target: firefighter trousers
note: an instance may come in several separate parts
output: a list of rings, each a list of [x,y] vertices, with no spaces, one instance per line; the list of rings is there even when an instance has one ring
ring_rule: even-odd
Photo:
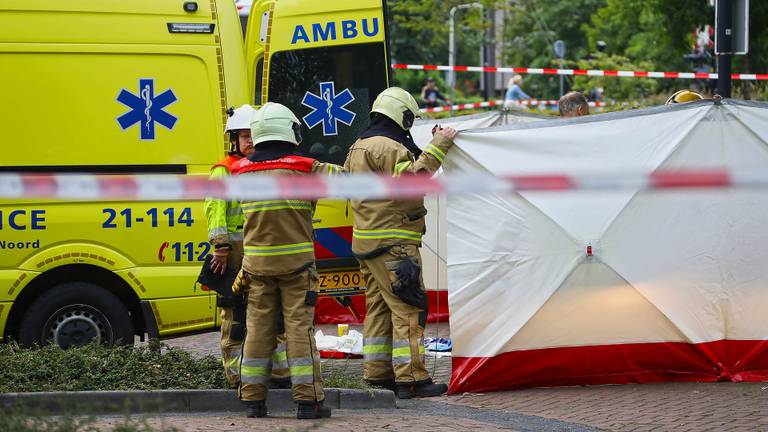
[[[235,319],[234,306],[220,307],[221,331],[220,345],[225,378],[230,388],[236,388],[239,384],[239,365],[245,333],[245,319]],[[285,344],[285,334],[281,333],[277,337],[276,349],[273,355],[274,362],[272,373],[272,380],[284,380],[290,378],[286,359]],[[243,242],[233,242],[233,248],[228,256],[227,265],[231,268],[241,269],[243,254]]]
[[[238,387],[240,379],[239,372],[239,365],[244,337],[237,337],[237,330],[234,338],[232,335],[232,328],[241,325],[245,326],[245,322],[241,323],[237,323],[233,318],[234,312],[234,308],[230,307],[222,307],[220,312],[221,322],[221,344],[222,360],[225,372],[225,377],[230,388],[234,388]],[[273,354],[273,363],[271,375],[272,380],[284,381],[290,379],[290,374],[287,361],[286,352],[285,333],[279,333],[276,339],[276,348]]]
[[[320,373],[320,360],[314,337],[314,312],[317,296],[317,272],[313,268],[292,274],[275,276],[260,276],[247,274],[248,283],[247,296],[247,330],[240,367],[241,381],[239,394],[242,401],[266,400],[270,375],[276,343],[278,310],[282,310],[284,319],[286,340],[286,359],[292,384],[292,396],[295,401],[318,402],[324,399],[323,385]]]
[[[423,338],[427,311],[406,303],[393,292],[392,285],[398,279],[395,273],[398,264],[402,259],[410,257],[421,267],[422,263],[418,247],[414,245],[399,245],[391,248],[388,252],[371,259],[359,259],[366,286],[366,314],[364,322],[364,379],[371,381],[386,381],[394,379],[399,383],[416,383],[428,381],[430,377],[424,363],[424,353]],[[419,274],[420,289],[424,291],[423,278]]]

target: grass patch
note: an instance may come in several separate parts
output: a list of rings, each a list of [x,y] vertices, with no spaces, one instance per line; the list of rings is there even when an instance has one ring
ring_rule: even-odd
[[[226,384],[220,360],[211,356],[196,359],[188,352],[156,343],[146,347],[106,347],[95,344],[64,350],[52,345],[26,349],[14,344],[0,344],[0,392],[82,391],[91,390],[141,390],[164,389],[225,389]]]
[[[328,376],[323,378],[323,384],[325,388],[333,388],[356,389],[369,389],[371,388],[361,377],[345,375],[337,372],[332,372],[327,375]]]
[[[325,388],[367,389],[372,387],[362,379],[361,373],[358,368],[353,367],[349,358],[342,361],[326,361],[322,363],[322,368],[323,384]]]
[[[103,424],[98,424],[95,417],[86,417],[71,415],[52,417],[46,417],[37,415],[31,416],[19,411],[13,411],[0,416],[0,431],[19,432],[99,432],[105,430]],[[157,427],[148,424],[146,420],[137,420],[127,417],[112,425],[110,431],[115,432],[179,432],[177,428],[163,426]]]
[[[22,392],[128,390],[193,389],[227,389],[226,382],[220,360],[214,356],[196,357],[186,351],[153,341],[149,346],[137,347],[108,347],[92,344],[82,347],[63,350],[54,345],[32,348],[22,348],[12,343],[0,345],[0,393]],[[350,360],[323,362],[322,368],[325,388],[369,389],[370,387],[362,378],[359,367],[355,367]]]

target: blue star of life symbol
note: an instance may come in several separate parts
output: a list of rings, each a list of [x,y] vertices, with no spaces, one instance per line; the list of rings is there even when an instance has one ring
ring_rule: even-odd
[[[316,95],[307,91],[302,101],[302,104],[314,110],[302,118],[310,130],[322,122],[323,132],[324,136],[338,135],[338,121],[350,127],[356,115],[353,111],[346,109],[345,106],[355,100],[349,89],[345,89],[337,95],[335,92],[335,87],[334,82],[320,82],[320,96]]]
[[[138,96],[125,89],[121,90],[116,100],[131,109],[116,119],[123,131],[139,122],[140,127],[140,140],[155,140],[155,123],[158,123],[171,131],[178,119],[163,109],[178,99],[170,88],[155,97],[154,92],[154,79],[140,79]]]

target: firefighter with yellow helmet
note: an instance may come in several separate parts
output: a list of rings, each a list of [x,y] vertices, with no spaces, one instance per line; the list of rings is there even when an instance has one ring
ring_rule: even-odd
[[[244,218],[238,200],[205,199],[204,208],[208,226],[208,238],[214,249],[210,267],[214,273],[223,274],[228,268],[237,271],[241,268],[243,256],[243,228]],[[216,305],[220,307],[221,327],[221,349],[223,365],[228,386],[235,388],[239,385],[238,365],[240,360],[241,348],[245,334],[245,306],[242,296],[223,297],[218,295]],[[209,178],[216,179],[230,176],[230,168],[232,164],[253,152],[253,143],[251,139],[250,120],[256,110],[249,105],[243,105],[236,109],[228,111],[228,117],[225,128],[230,144],[229,155],[211,167]],[[290,376],[286,365],[281,367],[273,367],[272,376],[273,385],[286,388],[290,386]],[[276,360],[282,358],[284,363],[285,352],[284,335],[280,336],[275,354]]]
[[[426,230],[425,217],[427,212],[422,199],[404,200],[393,199],[373,200],[352,200],[354,219],[352,247],[366,281],[366,315],[364,325],[364,377],[369,383],[394,390],[401,399],[436,396],[447,392],[447,385],[433,383],[424,364],[423,334],[427,316],[427,299],[421,274],[422,262],[419,251],[422,237]],[[409,93],[399,87],[385,89],[374,101],[368,128],[351,147],[345,163],[346,170],[351,173],[379,173],[395,177],[412,174],[432,174],[441,166],[457,132],[451,128],[439,128],[434,131],[433,138],[423,151],[414,143],[409,131],[419,113],[417,102]]]
[[[272,200],[243,200],[241,204],[245,218],[244,254],[243,267],[236,280],[233,289],[238,292],[245,292],[247,297],[247,329],[240,369],[241,376],[240,399],[246,403],[248,417],[263,417],[267,415],[266,407],[267,387],[277,331],[276,318],[280,310],[284,317],[287,342],[287,362],[290,371],[293,399],[298,403],[297,418],[304,419],[330,417],[331,409],[323,405],[324,396],[319,357],[315,342],[313,324],[318,292],[314,252],[312,218],[316,202],[311,200]],[[255,152],[233,165],[233,174],[242,176],[307,175],[315,173],[337,174],[344,170],[340,166],[324,163],[297,154],[297,148],[301,141],[301,124],[294,114],[285,106],[275,103],[267,103],[255,113],[251,120],[251,131]]]
[[[690,90],[684,89],[676,92],[669,97],[665,103],[665,105],[671,105],[673,104],[690,102],[705,99],[701,94]]]

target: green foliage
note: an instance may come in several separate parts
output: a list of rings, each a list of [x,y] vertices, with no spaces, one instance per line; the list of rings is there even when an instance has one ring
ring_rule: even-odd
[[[608,0],[607,4],[595,12],[589,24],[582,27],[587,36],[592,47],[599,39],[608,43],[608,53],[622,54],[632,62],[648,62],[653,68],[645,70],[670,71],[692,71],[695,65],[683,59],[683,55],[691,53],[695,41],[693,32],[696,28],[707,24],[714,26],[714,8],[707,2],[699,0]],[[733,56],[734,72],[763,72],[764,66],[768,61],[768,35],[763,24],[768,20],[768,2],[751,2],[750,7],[750,53],[746,56]],[[659,80],[658,90],[666,94],[681,88],[686,88],[691,84],[690,80],[666,80]],[[716,59],[714,55],[708,63],[715,72]],[[734,95],[737,87],[743,87],[743,83],[734,83]]]
[[[585,35],[582,32],[581,23],[588,22],[592,13],[600,6],[604,4],[606,0],[574,0],[566,2],[547,2],[531,0],[521,0],[512,7],[509,20],[505,27],[505,37],[507,41],[507,49],[504,53],[504,60],[514,66],[552,67],[557,65],[558,60],[554,55],[552,45],[558,38],[566,43],[566,59],[575,59],[583,57],[590,52]]]
[[[369,389],[370,387],[359,375],[352,376],[348,374],[337,372],[332,372],[323,378],[323,384],[325,388],[363,389]]]
[[[326,362],[322,365],[323,383],[325,388],[336,388],[359,389],[369,389],[370,387],[362,378],[358,372],[351,368],[350,359],[342,361]]]
[[[409,91],[420,104],[420,91],[426,83],[427,78],[431,77],[435,80],[435,84],[439,91],[448,99],[452,97],[450,88],[447,85],[443,76],[436,72],[430,71],[395,70],[393,74],[394,81],[394,85],[400,87]],[[483,98],[471,91],[467,92],[466,84],[459,81],[457,85],[453,98],[452,103],[465,103],[482,101]]]
[[[467,2],[460,0],[389,0],[387,4],[389,9],[390,43],[393,59],[400,63],[441,64],[448,62],[449,12],[452,7]],[[479,8],[474,8],[455,13],[458,64],[471,60],[477,62],[484,24]],[[482,1],[485,5],[504,2],[498,1]]]
[[[394,76],[394,83],[395,85],[407,90],[413,94],[417,101],[419,101],[421,89],[426,83],[427,78],[431,77],[435,80],[435,84],[440,91],[446,98],[450,97],[448,88],[442,75],[433,71],[421,71],[395,70],[393,74]]]
[[[92,425],[94,418],[81,418],[66,416],[59,418],[48,418],[36,416],[28,416],[18,412],[11,412],[0,415],[0,431],[28,432],[97,432],[100,430]]]
[[[227,388],[220,361],[212,356],[197,359],[184,350],[164,346],[135,348],[92,345],[64,350],[52,345],[30,349],[24,349],[12,344],[0,345],[0,392],[71,391],[98,390],[198,389]]]
[[[451,8],[468,2],[464,0],[387,0],[389,15],[390,45],[392,60],[398,63],[421,64],[449,64],[449,13]],[[480,64],[480,52],[486,24],[479,7],[456,11],[455,18],[456,64]],[[424,84],[425,74],[419,74],[414,71],[395,71],[395,84],[413,93],[419,93]],[[458,78],[460,96],[462,89],[476,89],[481,75],[473,73]],[[445,78],[445,72],[432,72],[430,75],[436,78],[438,87],[448,97],[449,90],[438,78]],[[502,0],[481,0],[485,7],[501,8],[507,3]],[[468,84],[461,84],[466,79],[470,80]],[[406,75],[418,76],[412,79]]]
[[[655,93],[658,87],[658,80],[646,78],[629,78],[586,76],[575,76],[573,83],[573,90],[580,91],[587,95],[592,88],[601,87],[605,90],[603,95],[605,99],[611,99],[621,101],[633,100],[637,99],[642,100],[647,96]],[[623,70],[646,70],[653,67],[652,63],[642,61],[635,64],[625,57],[617,55],[607,55],[602,52],[594,55],[591,59],[579,61],[576,66],[580,69]]]
[[[691,71],[695,66],[682,57],[692,51],[695,27],[714,24],[714,8],[705,0],[575,0],[567,1],[520,0],[513,2],[498,0],[483,0],[484,7],[507,11],[502,30],[503,38],[495,42],[502,48],[502,62],[504,66],[537,67],[558,67],[559,63],[552,51],[553,42],[561,38],[567,45],[565,65],[615,65],[624,70]],[[401,63],[446,64],[448,57],[448,14],[451,7],[467,1],[463,0],[389,0],[392,58]],[[734,72],[764,73],[768,62],[768,32],[763,24],[768,21],[768,2],[754,2],[750,3],[750,53],[746,56],[733,56]],[[479,10],[469,9],[457,13],[457,64],[478,64],[485,24]],[[632,84],[630,79],[609,77],[602,82],[610,98],[622,96],[633,101],[655,92],[661,96],[691,85],[691,80],[663,79]],[[555,99],[559,92],[559,76],[525,76],[524,90],[535,98]],[[463,103],[462,90],[466,96],[478,95],[480,74],[458,73],[459,93],[456,99]],[[395,82],[414,93],[420,91],[425,75],[413,71],[396,71]],[[734,82],[734,95],[743,95],[745,86],[750,89],[752,98],[765,97],[764,84]],[[585,90],[599,82],[583,77],[566,77],[566,91],[570,88]],[[598,58],[596,44],[599,39],[607,42],[606,58]],[[714,72],[715,57],[709,63]],[[433,72],[435,78],[443,73]]]
[[[749,95],[752,100],[768,101],[768,85],[765,81],[755,82],[745,81],[737,85],[734,85],[733,91],[735,97],[741,97],[745,95],[745,86],[749,86]]]
[[[504,29],[505,45],[503,52],[503,60],[506,66],[551,68],[549,67],[559,67],[559,59],[554,56],[553,45],[556,40],[564,40],[566,47],[565,61],[582,58],[591,52],[588,45],[588,41],[581,28],[581,23],[588,22],[592,13],[599,7],[605,4],[605,0],[574,0],[566,2],[548,2],[533,0],[520,0],[511,9]],[[559,95],[559,77],[553,76],[527,75],[523,87],[524,91],[536,99],[556,99]],[[566,77],[566,91],[570,84],[570,77]]]
[[[227,389],[220,361],[212,356],[197,358],[185,351],[154,342],[148,347],[131,348],[127,347],[109,347],[94,345],[64,350],[52,345],[32,349],[21,348],[14,344],[0,344],[0,393],[18,392],[74,391],[119,390],[195,389]],[[323,365],[324,387],[364,389],[370,388],[347,362]]]
[[[599,39],[607,43],[607,53],[626,57],[632,63],[643,64],[643,69],[624,69],[629,70],[674,71],[692,71],[695,65],[683,59],[683,55],[691,52],[694,42],[694,28],[712,23],[714,11],[706,2],[695,0],[682,0],[674,2],[668,2],[664,0],[608,0],[607,4],[594,13],[590,22],[582,27],[588,37],[590,46],[594,47]],[[664,79],[657,83],[656,90],[669,93],[681,88],[686,88],[691,84],[691,80],[674,80]],[[641,98],[649,93],[628,93],[629,100]]]
[[[47,417],[36,415],[31,416],[19,411],[3,412],[0,418],[0,431],[25,432],[99,432],[104,429],[95,424],[96,420],[94,417],[84,417],[69,415],[54,417]],[[161,427],[157,428],[150,425],[144,420],[135,420],[127,417],[121,421],[117,422],[112,428],[112,432],[178,432],[176,428]]]

